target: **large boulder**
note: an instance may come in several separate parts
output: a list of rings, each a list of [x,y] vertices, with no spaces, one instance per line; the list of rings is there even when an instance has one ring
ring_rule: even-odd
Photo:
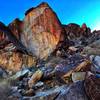
[[[41,59],[45,58],[50,55],[50,53],[54,51],[57,45],[60,40],[61,36],[62,28],[61,24],[57,16],[49,6],[48,4],[44,3],[41,4],[35,8],[32,8],[27,11],[25,15],[26,15],[24,19],[23,24],[22,30],[23,34],[21,34],[21,38],[22,42],[26,47],[26,48],[30,50],[34,56],[36,56]]]

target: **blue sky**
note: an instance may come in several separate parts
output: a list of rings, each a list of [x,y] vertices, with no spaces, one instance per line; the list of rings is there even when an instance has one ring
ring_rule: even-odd
[[[31,7],[32,7],[36,6],[42,2],[47,2],[53,9],[57,14],[61,22],[61,23],[65,24],[72,23],[76,23],[81,25],[81,24],[85,22],[92,30],[95,29],[100,29],[100,0],[1,0],[0,3],[0,21],[4,22],[6,25],[10,23],[13,20],[18,17],[18,18],[22,19],[24,18],[24,14],[26,10],[27,10]]]

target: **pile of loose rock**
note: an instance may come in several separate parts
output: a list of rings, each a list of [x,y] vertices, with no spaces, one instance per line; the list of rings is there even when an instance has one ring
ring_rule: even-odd
[[[100,100],[100,31],[91,32],[91,29],[84,24],[82,26],[76,25],[78,24],[71,23],[67,25],[62,25],[59,20],[55,12],[51,9],[47,3],[43,3],[38,6],[30,9],[25,13],[25,17],[22,22],[18,19],[16,19],[6,27],[3,23],[0,23],[0,100]]]

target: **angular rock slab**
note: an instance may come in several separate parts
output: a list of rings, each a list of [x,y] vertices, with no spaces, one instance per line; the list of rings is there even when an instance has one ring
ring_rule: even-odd
[[[84,80],[86,75],[86,72],[73,72],[72,75],[72,81],[75,82]]]
[[[62,33],[62,28],[60,23],[56,15],[49,6],[48,4],[44,3],[41,4],[35,8],[33,8],[29,9],[26,13],[26,15],[23,22],[23,26],[22,28],[23,34],[21,34],[21,38],[22,42],[26,47],[26,48],[30,50],[34,56],[36,56],[41,59],[47,57],[52,52],[53,52],[57,45],[60,39],[61,31]]]

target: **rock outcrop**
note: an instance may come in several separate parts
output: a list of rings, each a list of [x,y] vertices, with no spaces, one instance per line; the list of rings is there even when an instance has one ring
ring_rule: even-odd
[[[5,32],[0,29],[0,49],[5,48],[3,47],[9,43],[9,41],[5,33],[3,33]],[[4,26],[4,25],[1,21],[0,23],[0,27]]]
[[[20,21],[17,17],[15,20],[8,25],[8,27],[17,39],[20,39],[21,29],[22,21]]]
[[[34,65],[35,63],[36,65],[36,59],[35,61],[34,57],[22,54],[23,53],[17,52],[0,52],[0,66],[5,69],[11,71],[16,72],[22,69],[22,65],[23,66],[29,67],[28,66],[30,67]]]
[[[88,98],[92,100],[100,100],[100,31],[91,32],[90,28],[88,28],[85,23],[81,26],[73,23],[66,25],[62,25],[59,20],[55,12],[51,9],[47,3],[41,3],[40,5],[34,8],[29,9],[25,14],[25,18],[21,21],[18,19],[16,19],[7,26],[0,22],[0,100],[88,100]]]
[[[16,45],[17,50],[19,50],[24,53],[29,54],[29,52],[26,48],[21,42],[21,41],[17,39],[17,38],[12,32],[9,28],[2,23],[0,25],[0,30],[2,33],[2,35],[3,33],[5,37],[7,37],[8,40],[9,42],[14,44],[15,47]],[[3,38],[5,39],[7,38],[5,38]]]
[[[80,25],[73,23],[71,23],[67,25],[63,25],[64,30],[65,28],[66,34],[70,40],[71,39],[73,38],[74,39],[79,37],[86,36],[86,37],[90,35],[91,31],[90,28],[87,27],[85,23],[84,22],[80,28]]]
[[[23,34],[21,34],[21,38],[22,42],[26,47],[27,48],[31,51],[33,55],[37,56],[38,58],[42,59],[48,56],[55,50],[57,45],[60,40],[61,36],[62,28],[61,24],[58,18],[55,13],[49,6],[48,4],[44,3],[41,4],[35,8],[32,8],[27,11],[25,15],[26,15],[23,22],[23,29],[22,27]]]

